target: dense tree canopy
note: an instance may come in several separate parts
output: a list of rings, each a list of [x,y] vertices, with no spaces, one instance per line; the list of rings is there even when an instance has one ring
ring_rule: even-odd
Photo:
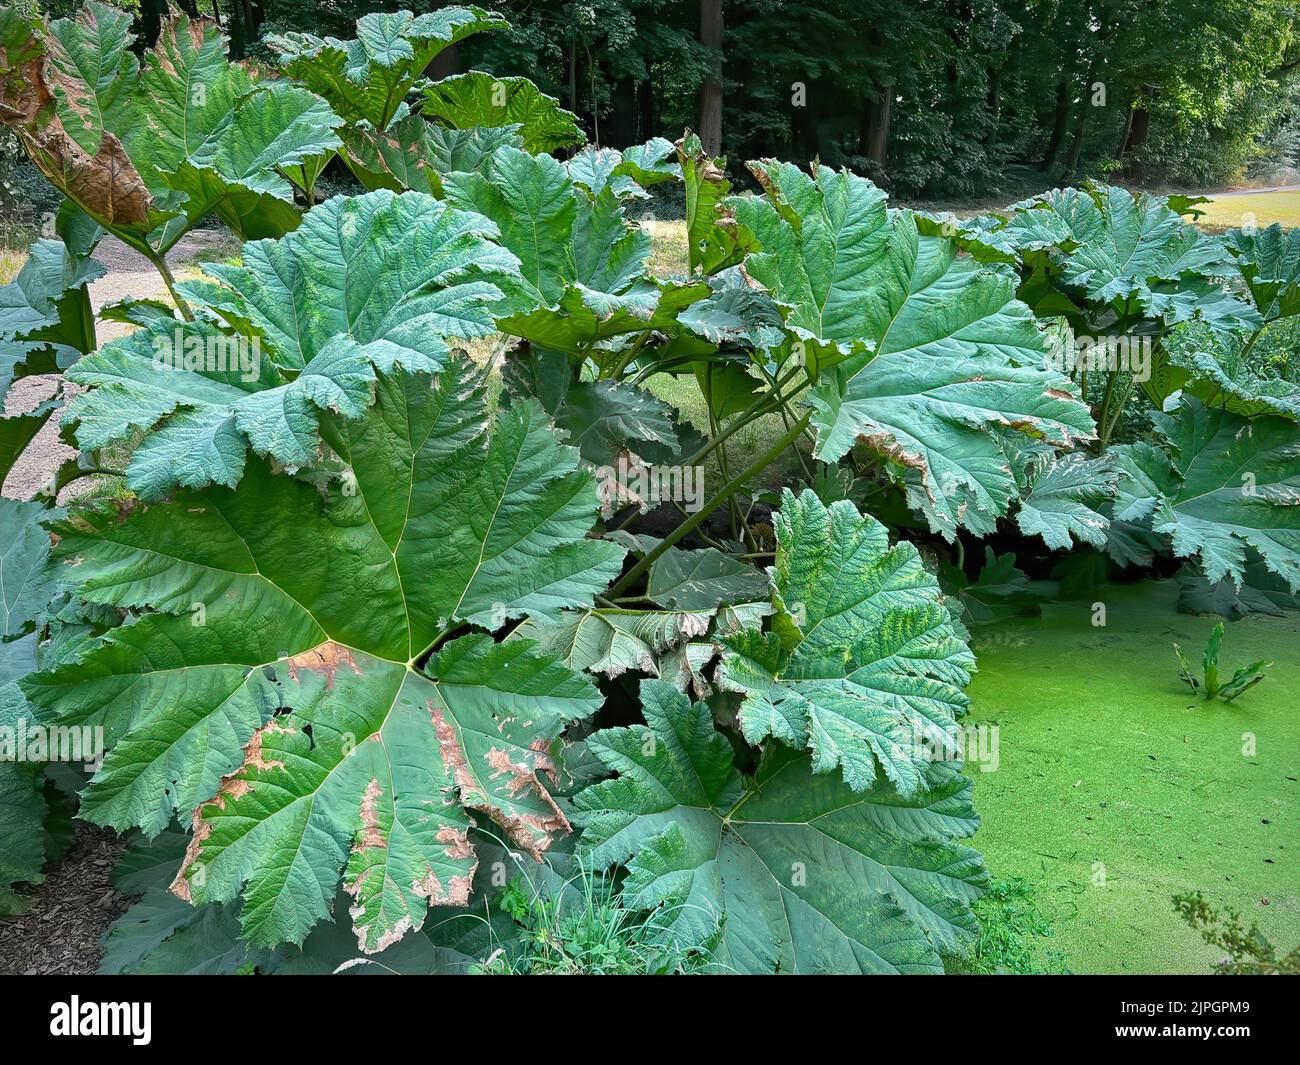
[[[768,156],[849,166],[904,196],[980,196],[1018,185],[1005,174],[1018,166],[1062,182],[1089,175],[1156,184],[1205,185],[1231,180],[1254,167],[1295,166],[1300,137],[1300,94],[1291,85],[1300,63],[1296,8],[1285,0],[797,0],[498,0],[493,6],[512,23],[509,32],[469,41],[437,57],[431,75],[475,67],[530,77],[580,116],[593,141],[618,146],[699,128],[706,145],[737,159]],[[376,0],[175,0],[189,14],[218,15],[239,54],[260,55],[267,35],[290,30],[345,37],[359,15],[392,7]],[[135,0],[140,38],[151,42],[168,0]],[[53,15],[68,14],[66,0],[27,1]],[[447,6],[447,0],[403,0],[416,13]]]

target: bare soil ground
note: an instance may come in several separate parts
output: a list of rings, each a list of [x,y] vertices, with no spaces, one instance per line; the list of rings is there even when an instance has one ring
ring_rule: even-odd
[[[125,846],[115,832],[78,821],[73,844],[63,858],[47,867],[45,881],[23,892],[32,902],[27,912],[0,921],[0,975],[94,975],[102,952],[101,940],[109,925],[127,909],[130,900],[110,886],[110,876]]]

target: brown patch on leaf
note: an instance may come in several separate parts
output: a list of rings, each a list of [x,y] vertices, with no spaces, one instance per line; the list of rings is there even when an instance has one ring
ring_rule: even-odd
[[[473,878],[478,866],[478,862],[477,858],[467,873],[453,875],[445,889],[431,868],[427,868],[424,877],[412,884],[413,892],[427,899],[431,906],[467,906],[471,893]]]
[[[203,843],[210,834],[212,825],[202,815],[211,805],[224,810],[227,802],[236,800],[254,789],[245,774],[250,769],[265,771],[284,768],[283,761],[266,757],[263,751],[264,737],[269,734],[293,734],[296,730],[273,719],[256,729],[244,747],[242,764],[223,777],[214,796],[198,804],[192,812],[192,834],[181,865],[170,887],[173,894],[185,901],[191,901],[191,890],[187,872],[198,858]]]
[[[240,67],[256,82],[265,83],[284,80],[283,76],[277,68],[257,58],[246,58],[233,64]]]
[[[446,718],[444,711],[430,700],[427,705],[434,726],[440,754],[445,770],[461,794],[462,800],[468,805],[475,800],[486,804],[486,800],[469,770],[466,759],[454,726]]]
[[[172,14],[164,22],[153,52],[162,70],[173,77],[182,77],[171,57],[180,55],[182,50],[180,40],[181,35],[189,37],[189,45],[196,53],[202,49],[206,33],[211,27],[219,29],[213,21],[205,18],[191,19],[182,15]]]
[[[927,485],[927,492],[932,500],[934,497],[928,488],[929,476],[928,464],[924,456],[907,451],[889,432],[883,432],[868,434],[859,434],[858,439],[868,447],[902,466],[914,469],[921,473],[923,483]]]
[[[331,641],[327,642],[288,658],[286,664],[291,678],[297,682],[300,670],[323,674],[326,679],[326,691],[334,689],[335,678],[340,668],[347,665],[359,677],[362,673],[356,663],[351,649]]]
[[[104,130],[94,153],[79,145],[68,132],[59,116],[55,88],[61,89],[68,106],[74,112],[91,91],[85,84],[53,69],[43,41],[33,35],[11,49],[0,48],[0,123],[12,129],[23,143],[32,162],[58,188],[100,221],[119,226],[145,225],[154,201],[116,135]]]
[[[493,747],[485,756],[494,780],[504,777],[504,785],[507,795],[512,799],[529,792],[540,800],[548,812],[539,814],[507,811],[497,806],[473,807],[493,818],[515,844],[539,861],[550,846],[556,833],[567,833],[572,829],[565,815],[540,779],[538,774],[545,774],[554,783],[558,781],[557,767],[546,751],[550,744],[541,737],[530,744],[531,762],[512,762],[506,750]]]
[[[383,849],[388,845],[379,823],[378,812],[378,802],[382,794],[382,789],[377,779],[372,777],[363,794],[360,810],[360,828],[353,850]]]
[[[553,782],[557,780],[556,766],[548,754],[549,741],[539,738],[530,745],[531,763],[512,763],[506,751],[493,747],[486,756],[492,779],[507,775],[505,786],[507,796],[512,798],[528,790],[537,796],[547,809],[546,813],[537,814],[508,811],[492,799],[479,784],[470,769],[454,725],[446,717],[444,710],[429,701],[427,705],[434,725],[444,766],[460,795],[460,801],[467,809],[485,814],[503,829],[510,840],[538,861],[552,843],[554,833],[571,831],[569,822],[539,778],[538,773],[545,773]]]
[[[437,836],[438,841],[446,846],[446,855],[453,860],[461,860],[472,858],[475,852],[469,841],[467,829],[459,829],[449,824],[444,824],[438,829]]]
[[[403,915],[388,929],[383,932],[373,946],[367,944],[367,928],[355,926],[355,922],[364,912],[360,906],[352,906],[348,911],[354,922],[354,932],[357,937],[359,949],[365,954],[378,954],[399,940],[415,927],[410,915]]]

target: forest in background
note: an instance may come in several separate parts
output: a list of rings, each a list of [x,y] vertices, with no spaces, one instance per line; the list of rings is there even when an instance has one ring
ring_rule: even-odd
[[[438,57],[436,76],[476,67],[530,77],[580,116],[591,140],[616,147],[698,128],[706,147],[738,159],[768,156],[850,167],[900,196],[951,199],[988,197],[1004,190],[1095,176],[1131,185],[1203,187],[1252,178],[1283,183],[1300,160],[1300,51],[1295,4],[1281,0],[913,0],[496,0],[512,29],[455,46]],[[372,0],[185,0],[176,6],[192,14],[216,15],[231,38],[234,55],[259,55],[266,34],[294,30],[346,37],[357,17],[385,6]],[[145,43],[154,35],[166,0],[140,0],[137,30]],[[447,5],[436,0],[414,0],[404,5],[418,13]],[[39,5],[54,17],[70,13],[70,0]]]

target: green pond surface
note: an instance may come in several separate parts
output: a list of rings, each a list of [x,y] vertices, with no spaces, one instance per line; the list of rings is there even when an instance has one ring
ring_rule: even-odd
[[[982,773],[968,743],[968,763],[983,824],[975,840],[996,879],[1025,879],[1056,930],[1045,946],[1062,952],[1072,972],[1204,973],[1223,956],[1178,917],[1170,902],[1173,894],[1199,889],[1214,906],[1235,908],[1286,952],[1300,941],[1300,616],[1249,617],[1228,624],[1220,664],[1227,672],[1262,657],[1275,661],[1265,680],[1232,703],[1202,700],[1181,682],[1172,644],[1177,641],[1197,667],[1215,618],[1179,614],[1174,582],[1149,582],[1106,588],[1095,599],[1106,606],[1105,626],[1095,626],[1093,601],[1047,604],[1041,617],[1018,618],[972,630],[980,669],[971,686],[972,712],[966,723],[998,726],[997,769]]]

